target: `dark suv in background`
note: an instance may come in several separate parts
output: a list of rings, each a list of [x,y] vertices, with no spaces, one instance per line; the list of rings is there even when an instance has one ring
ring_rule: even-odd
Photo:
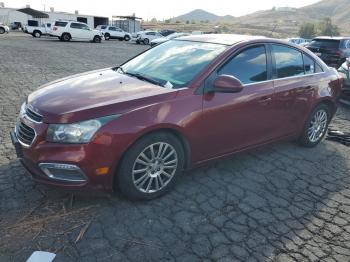
[[[338,37],[317,37],[312,40],[306,47],[313,52],[318,56],[329,66],[335,67],[337,68],[341,66],[345,62],[347,57],[350,57],[350,38]]]

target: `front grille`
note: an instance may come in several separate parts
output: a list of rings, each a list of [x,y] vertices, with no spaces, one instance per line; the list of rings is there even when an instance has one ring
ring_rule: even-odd
[[[32,143],[35,137],[35,132],[32,128],[21,122],[19,122],[16,127],[16,134],[19,141],[23,144],[27,146],[30,146]]]
[[[26,111],[25,113],[28,118],[36,122],[40,122],[39,123],[41,122],[43,117],[29,108],[27,107],[26,106]]]

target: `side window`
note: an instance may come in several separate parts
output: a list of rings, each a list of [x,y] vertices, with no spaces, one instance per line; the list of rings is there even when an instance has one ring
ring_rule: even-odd
[[[148,32],[150,33],[146,33],[146,35],[155,35],[155,33],[153,32]]]
[[[88,30],[89,30],[89,26],[82,24],[81,25],[81,29]]]
[[[62,27],[64,27],[69,23],[65,22],[56,21],[55,24],[55,26]]]
[[[282,78],[295,76],[304,75],[304,67],[303,62],[302,53],[292,48],[286,46],[278,45],[272,45],[272,48],[275,59],[276,65],[276,70],[277,78]]]
[[[71,23],[70,27],[76,29],[81,29],[82,28],[82,24],[76,23]]]
[[[306,74],[311,74],[315,73],[315,61],[307,55],[305,54],[303,54],[304,65],[305,73]]]
[[[267,62],[266,51],[264,46],[255,46],[257,47],[252,47],[245,50],[240,53],[234,57],[219,70],[218,73],[220,75],[230,75],[235,77],[240,80],[244,84],[248,84],[267,80]]]
[[[116,28],[114,27],[109,27],[108,30],[112,31],[116,31]]]
[[[101,29],[106,29],[108,27],[106,26],[101,26]]]

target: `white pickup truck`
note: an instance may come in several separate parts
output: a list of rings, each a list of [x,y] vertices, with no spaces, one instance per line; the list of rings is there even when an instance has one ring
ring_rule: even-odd
[[[52,28],[51,29],[52,25],[51,23],[45,23],[40,26],[28,26],[28,24],[25,28],[25,32],[32,35],[34,37],[39,38],[43,35],[50,35]]]

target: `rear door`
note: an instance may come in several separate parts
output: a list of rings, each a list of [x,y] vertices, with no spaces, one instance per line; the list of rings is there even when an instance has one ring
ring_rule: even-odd
[[[271,45],[273,66],[273,72],[275,95],[274,103],[278,112],[276,116],[276,120],[279,124],[280,135],[283,136],[294,134],[300,129],[303,124],[303,121],[308,113],[311,105],[313,95],[317,90],[318,85],[320,81],[318,73],[322,73],[322,70],[311,57],[297,49],[289,46],[277,44]]]

